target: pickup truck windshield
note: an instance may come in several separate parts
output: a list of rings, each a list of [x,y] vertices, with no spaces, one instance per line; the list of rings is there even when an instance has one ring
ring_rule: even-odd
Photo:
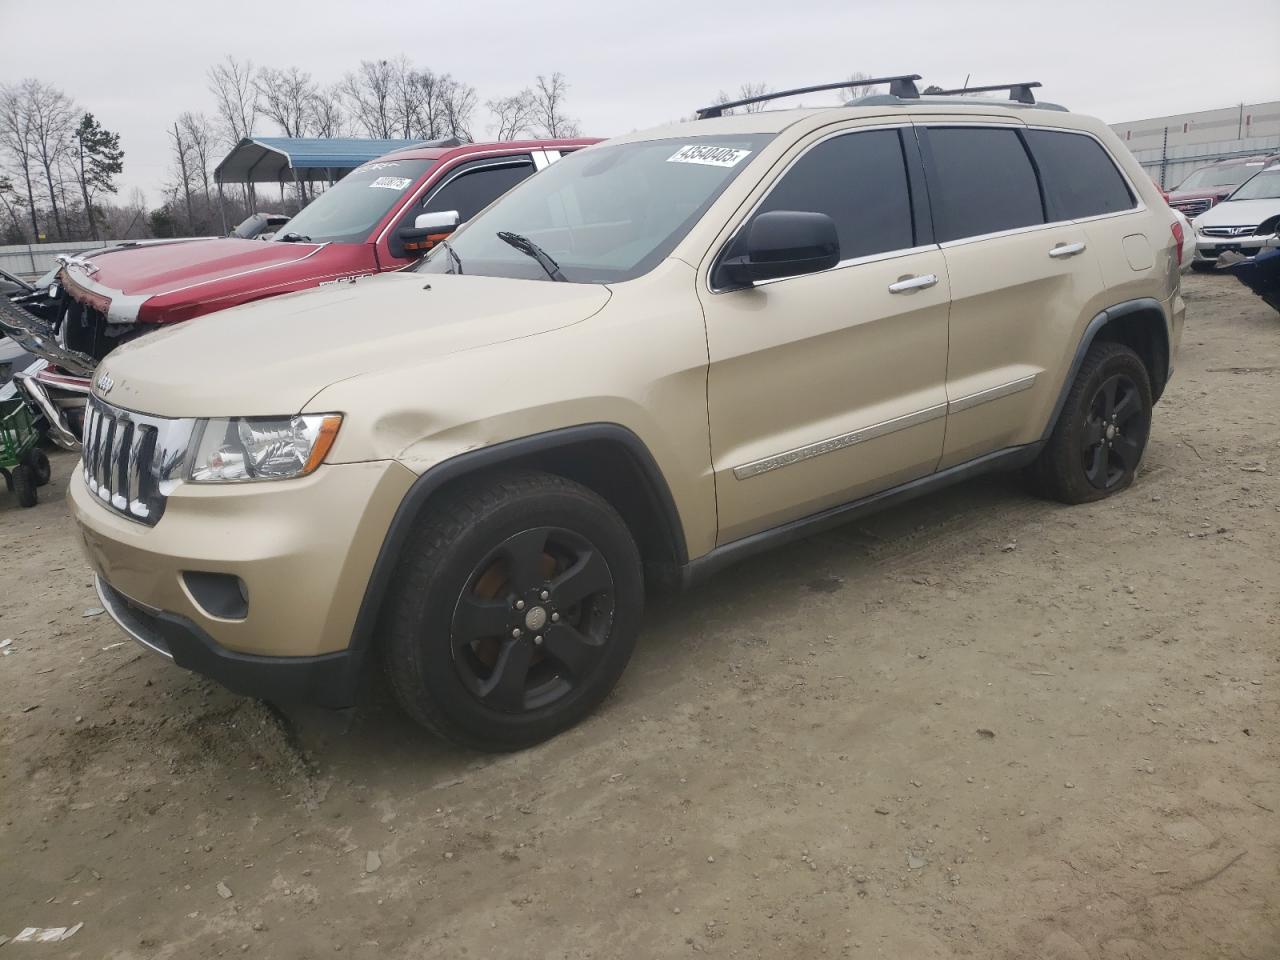
[[[1238,164],[1221,167],[1206,167],[1194,172],[1176,188],[1175,192],[1202,190],[1223,186],[1236,186],[1261,168],[1261,164],[1255,165]]]
[[[414,270],[424,273],[455,273],[551,280],[550,272],[537,259],[499,235],[530,241],[553,260],[564,280],[583,283],[619,282],[641,276],[665,258],[703,213],[772,135],[744,135],[655,140],[594,147],[575,152],[517,186],[474,218],[446,245],[441,245]]]
[[[405,199],[434,161],[425,159],[376,160],[357,168],[318,197],[275,233],[275,242],[300,239],[318,242],[361,243],[369,241],[372,230],[393,207]]]

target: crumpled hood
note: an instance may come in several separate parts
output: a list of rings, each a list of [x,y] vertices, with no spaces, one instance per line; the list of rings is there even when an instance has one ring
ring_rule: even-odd
[[[297,412],[325,386],[372,371],[427,363],[435,357],[533,335],[580,322],[598,312],[609,301],[610,291],[604,285],[468,276],[432,275],[400,272],[371,277],[253,303],[163,329],[115,349],[98,368],[94,390],[100,395],[105,382],[112,386],[103,398],[115,405],[160,416],[232,416],[277,415]]]
[[[1280,213],[1280,199],[1261,199],[1257,200],[1237,200],[1221,202],[1194,219],[1193,225],[1197,227],[1212,226],[1255,226]]]
[[[117,291],[127,296],[162,295],[193,285],[253,270],[297,262],[315,253],[323,244],[271,242],[233,238],[209,238],[173,243],[114,248],[84,258],[94,269],[87,272],[79,264],[73,263],[68,268],[71,279],[77,283],[87,278],[95,285]]]

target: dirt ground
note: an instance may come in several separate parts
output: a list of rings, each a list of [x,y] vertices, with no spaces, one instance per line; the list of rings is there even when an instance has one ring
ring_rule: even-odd
[[[101,614],[62,498],[73,457],[55,457],[55,480],[32,511],[0,497],[5,556],[0,585],[0,751],[0,937],[31,927],[85,925],[63,943],[3,945],[0,957],[159,958],[371,956],[429,958],[793,957],[1028,958],[1045,959],[1280,958],[1280,317],[1227,277],[1187,278],[1188,327],[1174,382],[1159,407],[1142,477],[1130,491],[1099,505],[1067,508],[1030,499],[1012,478],[983,479],[740,565],[694,593],[653,602],[636,658],[606,706],[579,728],[524,754],[494,757],[457,752],[419,734],[376,688],[357,711],[278,710],[234,696],[134,646]]]

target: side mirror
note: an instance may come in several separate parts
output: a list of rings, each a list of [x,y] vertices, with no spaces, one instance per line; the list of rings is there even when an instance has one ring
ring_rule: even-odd
[[[438,241],[446,237],[459,227],[460,219],[458,211],[452,210],[418,214],[412,227],[408,226],[402,227],[396,233],[406,251],[415,251],[424,252],[431,249]]]
[[[749,286],[756,282],[817,272],[833,267],[840,262],[839,242],[836,226],[831,217],[822,213],[782,210],[760,214],[751,223],[745,241],[743,254],[723,261],[718,268],[717,286]]]

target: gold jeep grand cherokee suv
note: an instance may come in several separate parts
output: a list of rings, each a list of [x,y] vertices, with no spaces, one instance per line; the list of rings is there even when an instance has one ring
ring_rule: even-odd
[[[1180,227],[1139,165],[1103,123],[1034,101],[1024,84],[1007,100],[917,96],[912,77],[898,77],[889,92],[842,107],[719,115],[625,136],[576,152],[514,187],[411,269],[237,308],[121,347],[105,360],[96,383],[71,499],[105,608],[132,637],[177,663],[249,695],[350,705],[365,667],[379,659],[403,708],[435,733],[481,749],[518,749],[566,729],[599,703],[620,676],[637,640],[647,580],[687,585],[739,558],[984,471],[1023,467],[1036,490],[1070,504],[1102,499],[1132,483],[1179,343],[1185,306],[1179,291]]]

